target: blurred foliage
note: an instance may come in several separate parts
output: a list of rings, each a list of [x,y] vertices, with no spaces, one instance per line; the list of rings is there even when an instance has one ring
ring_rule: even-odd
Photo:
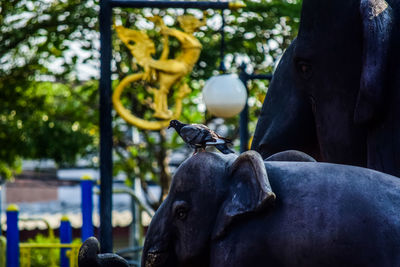
[[[96,145],[94,136],[98,119],[97,112],[97,93],[94,81],[83,83],[78,80],[76,73],[77,65],[97,58],[93,40],[98,37],[97,28],[98,5],[92,1],[82,1],[78,0],[58,1],[37,0],[33,1],[19,0],[1,1],[0,8],[0,153],[0,177],[9,178],[20,165],[20,158],[51,158],[61,165],[74,163],[78,155],[83,155]],[[75,47],[79,45],[79,52]]]
[[[31,252],[31,266],[37,267],[54,266],[60,261],[60,249],[32,249]],[[60,243],[60,242],[59,238],[54,238],[52,239],[46,236],[41,234],[37,234],[35,237],[28,240],[27,243],[34,244],[41,244]]]
[[[91,0],[34,0],[1,1],[0,9],[0,175],[9,178],[17,167],[20,158],[53,158],[60,166],[71,164],[79,157],[88,157],[95,166],[98,161],[98,115],[97,70],[99,63],[98,2]],[[301,1],[292,0],[246,1],[247,7],[239,11],[223,10],[225,21],[224,63],[228,72],[237,73],[242,63],[247,64],[246,72],[271,73],[275,62],[297,33],[301,5]],[[115,155],[114,173],[125,172],[129,178],[139,177],[145,190],[147,180],[162,184],[164,195],[168,189],[169,179],[168,160],[172,150],[182,148],[183,141],[170,131],[150,132],[130,127],[116,115],[113,122]],[[205,112],[205,108],[201,101],[201,88],[209,77],[218,74],[221,41],[220,28],[222,24],[221,11],[207,10],[207,26],[196,33],[203,46],[201,56],[191,75],[186,78],[193,91],[185,101],[181,120],[185,122],[209,124],[230,138],[238,139],[238,116],[222,121]],[[179,28],[176,17],[186,12],[202,17],[203,13],[199,10],[114,8],[113,13],[114,21],[128,27],[147,30],[157,47],[157,59],[162,51],[162,43],[159,31],[146,17],[156,14],[161,15],[168,26]],[[113,87],[128,74],[141,71],[127,49],[113,32]],[[149,109],[144,100],[149,95],[144,84],[137,83],[123,93],[123,103],[138,117],[148,117]],[[249,84],[250,132],[253,132],[268,85],[267,81],[253,81]],[[179,54],[179,43],[170,37],[170,59]]]
[[[44,249],[32,249],[30,253],[31,258],[30,266],[35,267],[44,267],[59,266],[60,258],[60,248]],[[56,244],[60,243],[60,238],[51,238],[47,236],[41,234],[37,234],[34,238],[30,238],[26,243],[33,244]],[[73,240],[72,244],[80,244],[81,240],[79,238]]]

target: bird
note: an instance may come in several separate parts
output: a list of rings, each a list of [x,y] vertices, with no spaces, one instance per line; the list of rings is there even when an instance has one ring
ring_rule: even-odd
[[[198,152],[199,148],[204,151],[206,146],[212,145],[216,147],[219,151],[225,154],[236,153],[227,146],[233,142],[230,139],[222,137],[215,132],[204,125],[200,124],[185,124],[177,120],[171,120],[168,129],[172,127],[188,145],[195,149],[194,155]]]

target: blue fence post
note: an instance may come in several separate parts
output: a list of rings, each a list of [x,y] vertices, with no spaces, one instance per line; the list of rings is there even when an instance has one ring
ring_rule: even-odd
[[[81,237],[83,242],[88,238],[94,235],[93,222],[92,218],[93,208],[93,198],[92,193],[93,181],[91,177],[89,176],[83,176],[81,179],[81,202],[82,216],[82,220]]]
[[[7,221],[7,246],[6,244],[7,251],[6,253],[7,257],[6,262],[8,267],[19,267],[20,264],[19,259],[19,237],[18,220],[18,216],[19,210],[17,205],[12,204],[8,206],[6,213]]]
[[[61,219],[60,230],[60,240],[61,244],[70,244],[72,241],[72,231],[71,224],[68,217],[64,215]],[[60,253],[60,267],[68,267],[70,266],[69,262],[69,258],[66,256],[66,252],[71,249],[64,248],[61,248]]]

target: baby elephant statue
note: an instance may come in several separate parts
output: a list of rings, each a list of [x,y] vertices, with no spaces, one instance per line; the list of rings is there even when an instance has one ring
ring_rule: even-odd
[[[312,162],[312,158],[304,157],[305,162],[278,161],[291,159],[282,153],[264,162],[258,152],[248,151],[239,156],[232,154],[198,153],[181,164],[174,176],[169,194],[154,216],[148,230],[142,256],[142,267],[183,267],[210,266],[214,267],[269,266],[302,266],[307,267],[318,266],[400,266],[400,179],[386,174],[364,168],[342,165]],[[111,264],[109,260],[110,265],[92,265],[95,266],[123,266]],[[301,160],[303,156],[297,153],[297,160]]]
[[[400,179],[386,174],[359,167],[312,162],[263,161],[258,152],[248,151],[238,157],[232,154],[226,155],[210,153],[198,153],[181,164],[173,179],[169,194],[154,216],[148,230],[142,257],[142,267],[174,266],[251,267],[262,266],[325,266],[400,266]]]

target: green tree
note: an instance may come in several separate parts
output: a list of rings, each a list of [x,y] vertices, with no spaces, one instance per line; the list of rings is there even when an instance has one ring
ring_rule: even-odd
[[[0,116],[0,176],[10,177],[20,158],[53,158],[61,165],[72,164],[78,156],[92,157],[95,165],[98,145],[98,101],[96,75],[82,76],[82,65],[93,65],[98,68],[98,2],[90,0],[46,1],[11,0],[1,2],[0,7]],[[246,1],[247,7],[241,11],[224,11],[225,26],[225,63],[229,72],[236,72],[243,61],[247,63],[249,71],[270,73],[277,58],[288,45],[297,33],[301,2],[294,0],[263,0],[259,1]],[[171,151],[182,147],[183,143],[175,133],[171,138],[166,131],[144,131],[129,127],[121,118],[115,115],[114,122],[115,173],[123,171],[131,178],[140,178],[143,188],[147,189],[147,180],[162,184],[163,194],[167,193],[170,176],[168,160]],[[201,107],[201,88],[210,76],[217,74],[220,61],[220,34],[221,16],[220,11],[207,10],[208,26],[196,34],[204,47],[199,60],[187,81],[193,91],[184,102],[182,121],[193,123],[208,123],[221,124],[221,120],[216,120]],[[171,27],[179,27],[174,18],[185,11],[173,9],[161,10],[118,8],[113,10],[113,18],[127,27],[152,29],[152,24],[145,21],[146,17],[156,13],[164,17]],[[128,74],[141,71],[125,46],[114,35],[113,44],[113,86]],[[144,102],[148,94],[144,85],[135,84],[134,88],[125,92],[123,98],[124,105],[139,117],[147,116],[148,108]],[[255,81],[250,84],[250,132],[254,131],[256,119],[269,83],[263,81]],[[230,138],[238,139],[238,117],[224,120]],[[162,49],[159,32],[153,29],[148,34],[156,40],[158,57]],[[179,52],[179,43],[171,37],[171,58]],[[197,10],[186,10],[200,17],[202,13]]]
[[[71,0],[67,1],[40,1],[13,0],[9,1],[1,1],[0,8],[0,158],[0,176],[4,178],[12,177],[12,170],[17,170],[21,158],[53,158],[60,164],[72,164],[78,155],[83,154],[91,150],[96,141],[90,131],[97,121],[97,108],[95,82],[83,83],[79,80],[77,73],[77,65],[83,62],[89,62],[98,57],[94,51],[94,45],[93,38],[97,38],[96,32],[97,26],[97,4],[92,1]],[[86,57],[82,57],[82,53],[75,53],[73,45],[79,44],[79,51],[88,51]]]

